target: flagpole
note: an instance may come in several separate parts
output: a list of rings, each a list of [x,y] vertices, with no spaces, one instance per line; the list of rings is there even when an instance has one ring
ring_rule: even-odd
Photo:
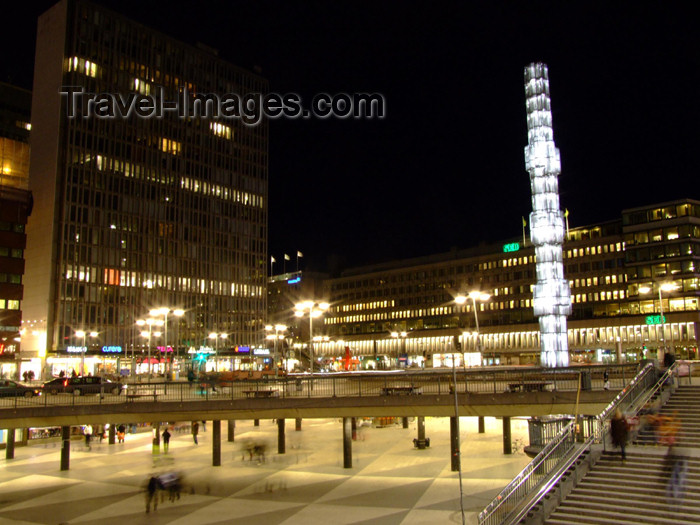
[[[522,222],[523,236],[523,247],[527,246],[526,245],[526,221],[523,216],[522,218]]]
[[[569,213],[568,209],[565,209],[565,213],[564,213],[566,224],[566,235],[567,241],[569,238],[569,218],[568,220]]]

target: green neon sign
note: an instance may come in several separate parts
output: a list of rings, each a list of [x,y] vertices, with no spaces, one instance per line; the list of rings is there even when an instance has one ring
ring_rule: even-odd
[[[666,316],[656,315],[649,315],[648,317],[647,315],[645,320],[647,325],[657,325],[662,324],[666,322],[665,317]]]
[[[503,245],[503,251],[504,253],[513,252],[519,251],[521,245],[517,242],[513,242],[515,243],[511,243]]]

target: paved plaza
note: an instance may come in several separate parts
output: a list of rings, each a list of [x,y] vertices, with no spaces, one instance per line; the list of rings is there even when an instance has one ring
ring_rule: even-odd
[[[127,434],[125,443],[112,445],[96,440],[88,451],[83,441],[73,440],[69,471],[60,472],[60,443],[54,442],[16,448],[14,460],[0,459],[0,525],[137,525],[142,523],[183,525],[238,524],[272,525],[285,524],[418,524],[461,523],[459,475],[450,469],[449,418],[426,418],[426,435],[431,441],[429,449],[415,450],[411,441],[417,436],[416,421],[412,419],[407,430],[399,424],[380,428],[360,426],[353,448],[353,469],[343,469],[342,424],[340,419],[304,420],[301,431],[295,431],[294,420],[286,420],[286,454],[277,454],[277,425],[271,420],[261,420],[258,428],[250,421],[237,422],[234,443],[227,442],[226,422],[222,422],[222,466],[212,467],[211,422],[199,431],[199,444],[195,446],[191,434],[173,432],[168,454],[153,455],[150,432]],[[517,448],[511,456],[502,454],[502,420],[486,418],[486,433],[478,434],[476,418],[460,418],[463,504],[467,523],[476,523],[476,515],[530,460],[518,447],[527,439],[527,421],[512,419],[512,434]],[[174,471],[181,472],[185,485],[180,500],[160,502],[156,511],[145,513],[145,486],[149,476]],[[266,461],[251,460],[245,449],[246,443],[267,443]]]

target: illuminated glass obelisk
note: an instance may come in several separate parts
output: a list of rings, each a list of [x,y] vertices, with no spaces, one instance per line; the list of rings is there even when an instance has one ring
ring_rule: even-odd
[[[533,63],[525,68],[525,83],[528,136],[528,145],[525,149],[526,168],[530,177],[533,210],[530,215],[530,238],[535,247],[537,280],[533,297],[534,314],[539,318],[542,366],[555,367],[568,366],[569,360],[567,334],[567,317],[571,312],[571,300],[569,286],[563,275],[562,248],[564,237],[564,227],[563,214],[560,210],[558,191],[558,176],[560,172],[560,154],[554,143],[547,66],[542,63]]]

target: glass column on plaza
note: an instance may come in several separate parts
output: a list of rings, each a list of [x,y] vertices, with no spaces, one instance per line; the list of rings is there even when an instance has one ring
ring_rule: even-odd
[[[569,366],[569,357],[567,335],[567,316],[572,312],[570,288],[564,277],[562,246],[564,234],[563,215],[560,209],[558,190],[558,176],[560,172],[560,155],[553,138],[552,119],[547,65],[540,63],[533,63],[525,68],[525,83],[528,135],[528,144],[525,148],[526,168],[530,177],[533,210],[530,215],[530,237],[535,248],[537,281],[533,292],[533,310],[539,321],[541,340],[541,365],[550,367]]]

